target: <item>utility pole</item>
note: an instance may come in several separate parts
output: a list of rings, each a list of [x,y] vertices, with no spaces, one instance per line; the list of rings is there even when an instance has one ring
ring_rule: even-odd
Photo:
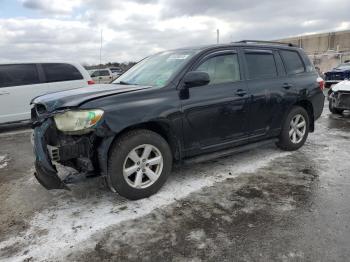
[[[217,44],[219,44],[220,32],[218,28],[217,31]]]
[[[103,29],[101,29],[101,33],[100,44],[100,58],[99,56],[100,62],[100,66],[102,69],[102,53],[103,39]]]

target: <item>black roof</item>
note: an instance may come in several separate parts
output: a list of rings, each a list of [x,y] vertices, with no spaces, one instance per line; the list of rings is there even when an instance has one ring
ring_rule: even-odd
[[[271,48],[272,47],[276,47],[288,49],[292,49],[299,48],[299,47],[291,43],[287,43],[271,41],[253,40],[241,40],[241,41],[222,44],[201,45],[197,46],[186,47],[182,48],[174,49],[172,50],[203,50],[215,48],[226,47],[238,46],[243,47],[241,46],[254,47],[267,47]]]

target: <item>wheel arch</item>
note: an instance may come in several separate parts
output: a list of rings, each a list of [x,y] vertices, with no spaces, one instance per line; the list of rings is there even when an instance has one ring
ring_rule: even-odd
[[[314,124],[315,120],[314,117],[314,113],[313,106],[311,102],[307,100],[301,100],[297,102],[292,107],[299,106],[303,108],[307,111],[309,118],[309,130],[310,132],[314,132],[315,127]]]
[[[173,157],[174,160],[177,161],[181,159],[181,146],[178,138],[175,133],[172,129],[170,124],[166,121],[159,120],[157,121],[151,121],[137,124],[129,126],[123,129],[118,133],[115,136],[112,143],[125,134],[133,130],[144,129],[152,131],[163,137],[166,140],[170,147]],[[108,154],[108,158],[110,153],[110,149],[109,147]]]

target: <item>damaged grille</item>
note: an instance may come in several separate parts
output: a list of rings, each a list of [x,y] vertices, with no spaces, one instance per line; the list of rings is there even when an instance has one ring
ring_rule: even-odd
[[[65,141],[59,146],[53,146],[47,145],[50,156],[53,161],[64,161],[72,159],[81,157],[85,157],[89,158],[92,156],[93,152],[92,153],[93,144],[88,137],[82,137],[78,139],[73,141]]]
[[[350,108],[350,93],[339,93],[338,99],[339,103],[338,105],[339,107],[343,107]]]

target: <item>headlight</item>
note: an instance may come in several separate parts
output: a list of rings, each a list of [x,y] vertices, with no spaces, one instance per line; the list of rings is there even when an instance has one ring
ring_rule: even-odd
[[[99,109],[94,109],[90,110],[68,111],[63,113],[55,115],[54,118],[57,127],[60,131],[67,132],[79,132],[79,131],[84,133],[90,131],[90,128],[94,127],[101,119],[103,115],[104,111]]]

